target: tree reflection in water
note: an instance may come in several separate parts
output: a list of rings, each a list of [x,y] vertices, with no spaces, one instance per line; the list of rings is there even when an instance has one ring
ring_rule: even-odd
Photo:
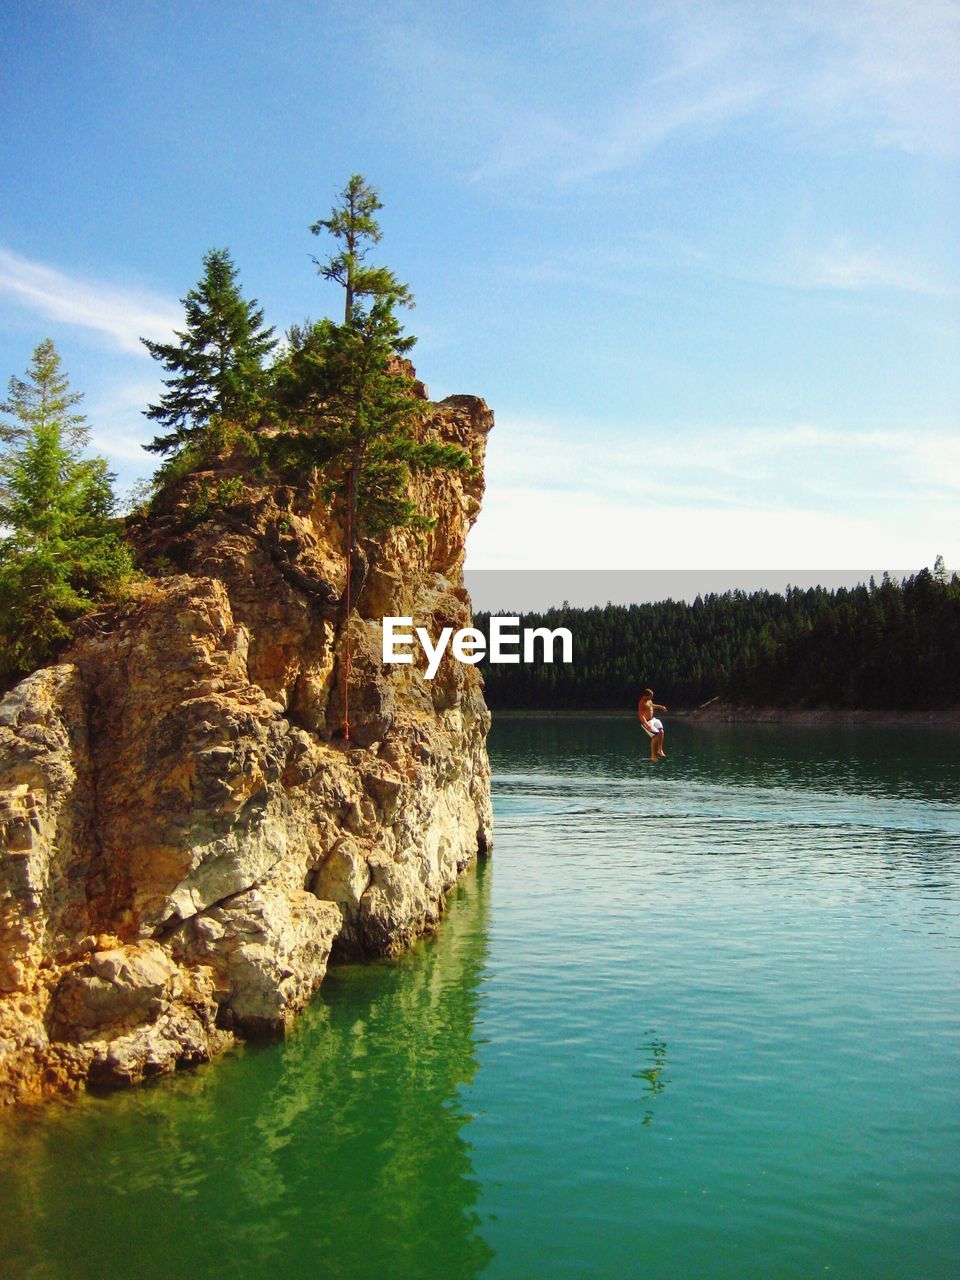
[[[644,1095],[648,1105],[645,1110],[642,1123],[646,1126],[652,1123],[654,1116],[653,1102],[665,1089],[667,1081],[663,1073],[667,1063],[667,1042],[657,1037],[655,1030],[651,1029],[645,1033],[653,1038],[643,1045],[644,1060],[650,1064],[633,1074],[633,1078],[644,1081]]]

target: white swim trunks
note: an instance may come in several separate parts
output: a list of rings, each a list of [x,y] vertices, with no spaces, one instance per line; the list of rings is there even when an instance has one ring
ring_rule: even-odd
[[[648,734],[651,739],[664,730],[664,726],[659,718],[654,717],[645,722],[641,721],[641,723]]]

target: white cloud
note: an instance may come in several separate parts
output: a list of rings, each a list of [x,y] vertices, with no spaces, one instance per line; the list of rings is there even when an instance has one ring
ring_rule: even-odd
[[[857,517],[795,509],[764,511],[680,507],[656,501],[614,506],[588,496],[562,501],[554,494],[526,490],[498,491],[489,500],[469,543],[468,569],[675,570],[740,568],[774,570],[805,566],[840,569],[873,564],[895,567],[929,564],[933,555],[941,550],[951,562],[957,562],[960,545],[945,545],[941,529],[931,530],[928,521],[899,531],[884,516]]]
[[[469,568],[777,568],[801,564],[838,568],[860,565],[922,565],[940,551],[952,562],[960,561],[960,533],[954,516],[960,497],[960,435],[932,428],[843,431],[809,424],[775,428],[649,429],[629,440],[621,429],[593,423],[556,425],[505,418],[490,437],[485,506],[469,545]]]
[[[67,273],[43,263],[30,260],[0,247],[0,292],[31,311],[55,322],[79,327],[104,335],[127,353],[148,356],[140,341],[141,335],[163,340],[168,337],[175,326],[183,323],[181,310],[167,299],[138,290],[128,290]]]

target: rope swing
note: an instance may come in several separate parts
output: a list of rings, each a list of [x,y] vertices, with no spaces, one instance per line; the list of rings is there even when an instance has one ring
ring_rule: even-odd
[[[345,597],[346,603],[345,624],[343,720],[342,729],[344,740],[350,742],[349,707],[349,687],[351,671],[350,626],[351,600],[352,536],[355,475],[355,467],[350,472],[348,491],[346,530],[346,582]]]

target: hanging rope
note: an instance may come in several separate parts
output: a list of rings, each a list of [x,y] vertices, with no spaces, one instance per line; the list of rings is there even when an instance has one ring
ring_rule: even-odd
[[[348,491],[346,534],[346,589],[345,594],[346,604],[345,629],[344,688],[342,729],[345,742],[350,740],[349,709],[349,686],[351,671],[350,626],[351,600],[352,535],[355,473],[351,470]]]

